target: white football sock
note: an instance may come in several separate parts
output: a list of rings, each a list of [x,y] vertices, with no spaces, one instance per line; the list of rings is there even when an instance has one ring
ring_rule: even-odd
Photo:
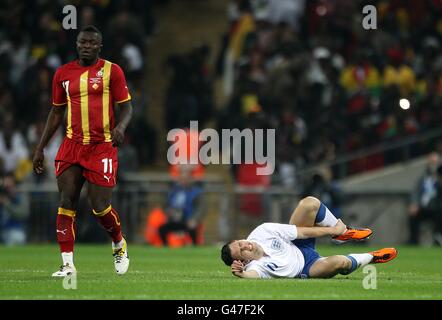
[[[316,222],[316,225],[323,227],[333,227],[337,224],[337,220],[335,216],[333,214],[325,205],[321,203],[321,206],[319,210],[318,209],[318,214],[322,213],[320,212],[324,210],[325,210],[325,216],[322,221]]]
[[[116,243],[111,243],[113,244],[113,248],[115,249],[119,249],[123,247],[124,242],[123,238],[120,242]]]
[[[350,256],[354,258],[357,262],[358,263],[358,267],[363,267],[371,262],[374,256],[368,253],[364,253],[362,254],[351,254],[347,255]]]
[[[61,255],[62,255],[63,265],[69,264],[70,266],[74,266],[73,259],[73,252],[62,252]]]

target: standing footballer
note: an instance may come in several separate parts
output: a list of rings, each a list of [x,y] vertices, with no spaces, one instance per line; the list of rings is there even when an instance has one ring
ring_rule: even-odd
[[[123,143],[125,131],[131,118],[132,110],[131,99],[123,71],[118,65],[102,59],[98,56],[102,46],[102,34],[95,26],[83,27],[77,37],[77,50],[79,58],[58,68],[53,79],[53,106],[49,114],[43,134],[35,152],[33,163],[35,173],[40,174],[44,171],[44,148],[62,122],[67,108],[66,135],[55,158],[55,171],[61,200],[56,223],[57,240],[59,244],[63,263],[61,268],[52,274],[53,277],[63,277],[76,272],[73,260],[75,233],[75,219],[78,202],[83,184],[87,180],[89,184],[88,197],[93,209],[93,214],[112,239],[112,245],[116,274],[125,274],[129,265],[126,240],[122,236],[119,215],[111,205],[112,190],[116,183],[116,175],[118,166],[117,147]],[[120,120],[115,122],[113,109],[114,101],[120,110]]]

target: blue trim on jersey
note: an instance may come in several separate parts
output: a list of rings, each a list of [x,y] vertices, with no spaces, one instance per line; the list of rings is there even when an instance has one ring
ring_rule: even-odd
[[[310,238],[308,239],[298,239],[291,241],[296,247],[300,250],[304,257],[304,266],[299,277],[302,278],[308,278],[310,277],[309,273],[310,269],[314,262],[320,258],[321,257],[317,251],[315,249],[315,238]]]
[[[275,268],[279,268],[279,266],[272,262],[265,265],[274,272],[275,270]]]
[[[315,219],[315,223],[318,223],[324,220],[326,215],[326,207],[321,201],[320,207],[318,211]]]

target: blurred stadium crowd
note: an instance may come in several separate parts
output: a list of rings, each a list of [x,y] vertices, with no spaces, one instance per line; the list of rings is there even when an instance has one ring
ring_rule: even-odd
[[[442,116],[442,57],[441,53],[442,27],[442,3],[438,1],[415,1],[293,0],[270,1],[264,0],[239,0],[230,2],[229,11],[230,28],[224,39],[223,51],[218,60],[218,73],[223,76],[224,91],[231,98],[219,116],[219,127],[242,128],[246,127],[277,128],[277,168],[283,184],[295,186],[295,172],[305,166],[324,161],[334,161],[337,156],[383,143],[390,143],[440,127]],[[369,158],[353,160],[349,165],[348,174],[381,167],[399,160],[399,151],[371,154]],[[377,7],[377,30],[365,30],[362,26],[362,9],[367,3]],[[409,150],[411,158],[432,150],[436,145],[417,144]],[[407,99],[412,105],[407,111],[399,107],[399,99]]]

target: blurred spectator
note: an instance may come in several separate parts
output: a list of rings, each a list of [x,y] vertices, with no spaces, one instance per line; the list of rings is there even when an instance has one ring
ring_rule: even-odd
[[[271,175],[258,175],[259,168],[276,165],[272,163],[259,164],[256,158],[250,159],[253,161],[246,162],[248,155],[246,155],[246,143],[250,143],[245,139],[241,139],[240,143],[233,144],[231,154],[231,166],[235,183],[239,186],[247,188],[251,187],[266,190],[271,184]],[[245,214],[255,216],[261,216],[269,212],[269,197],[264,191],[262,194],[258,193],[243,193],[239,195],[238,200],[239,209]],[[239,127],[242,129],[250,129],[253,133],[257,129],[268,129],[270,125],[264,114],[260,109],[260,105],[256,103],[256,99],[247,99],[243,102],[244,114],[244,127]],[[262,144],[263,142],[262,151],[268,150],[267,143],[273,143],[266,140],[268,135],[264,134]],[[233,160],[239,153],[241,156],[241,163],[235,165]]]
[[[441,211],[435,208],[441,203],[438,197],[442,197],[441,186],[442,179],[438,175],[438,168],[440,168],[441,162],[441,158],[436,152],[432,152],[427,157],[427,162],[424,174],[420,178],[411,194],[410,204],[408,209],[409,215],[409,244],[419,244],[421,221],[429,220],[434,223],[437,217],[441,215]],[[438,208],[442,210],[442,206]]]
[[[1,176],[0,177],[0,234],[2,242],[7,245],[25,244],[27,240],[26,230],[27,226],[27,221],[29,214],[29,200],[26,193],[21,193],[17,191],[15,178],[13,174],[6,174]]]
[[[394,86],[398,91],[400,97],[408,97],[412,94],[415,89],[416,83],[415,75],[412,69],[404,63],[405,56],[404,58],[405,53],[398,47],[393,47],[387,50],[387,55],[389,59],[389,64],[385,67],[383,77],[383,84],[387,90],[390,86]]]
[[[177,157],[180,163],[176,164],[169,164],[169,174],[173,179],[178,180],[184,175],[190,174],[191,178],[195,181],[201,180],[205,174],[205,168],[201,162],[200,163],[199,152],[202,144],[199,138],[199,131],[192,128],[183,128],[176,137],[176,140],[172,143],[175,145],[177,152],[173,156]],[[190,164],[195,161],[197,164]],[[191,146],[197,146],[195,148]]]
[[[24,36],[18,32],[14,32],[10,34],[10,38],[4,42],[0,43],[0,55],[9,64],[9,75],[8,79],[13,85],[17,85],[22,75],[26,68],[28,62],[29,48],[24,40]]]
[[[2,119],[2,125],[0,133],[0,157],[3,162],[5,172],[14,174],[18,178],[23,178],[30,172],[29,161],[29,155],[25,139],[21,133],[17,130],[15,126],[13,114],[9,113]]]
[[[202,220],[206,212],[203,196],[203,189],[192,177],[190,167],[182,166],[180,172],[180,176],[174,184],[168,195],[166,206],[167,222],[159,228],[159,233],[164,245],[169,245],[169,233],[183,232],[189,235],[193,245],[198,245],[198,232],[201,230]]]
[[[349,64],[344,69],[341,74],[341,79],[340,79],[342,86],[346,89],[349,96],[359,93],[367,93],[373,95],[379,95],[379,91],[381,87],[381,77],[377,68],[370,60],[366,52],[362,48],[353,56],[353,61],[349,61]],[[354,112],[356,107],[352,107],[351,111]]]
[[[433,223],[434,221],[433,232],[434,243],[442,247],[442,165],[438,166],[437,173],[436,194],[429,204],[428,209],[432,211],[433,217]]]
[[[188,127],[190,121],[198,121],[202,128],[212,115],[214,106],[213,95],[213,84],[208,64],[208,60],[210,53],[210,49],[205,43],[194,48],[188,53],[180,55],[172,55],[167,58],[166,65],[167,69],[172,71],[171,81],[167,90],[166,105],[166,125],[168,130],[176,128]]]
[[[274,24],[285,23],[290,26],[294,30],[298,30],[302,27],[300,22],[304,13],[305,7],[305,0],[268,0],[267,3],[268,16],[268,20]],[[261,10],[265,10],[262,7]],[[259,2],[259,0],[254,2]]]
[[[343,197],[344,199],[343,193],[337,182],[333,179],[333,175],[332,170],[328,167],[322,166],[318,172],[313,175],[310,182],[306,184],[302,197],[305,197],[309,195],[316,197],[330,209],[337,218],[342,218],[343,213],[342,211]]]
[[[139,48],[143,47],[144,35],[144,26],[140,16],[139,17],[140,12],[138,13],[132,11],[128,8],[124,2],[120,2],[121,6],[117,10],[111,17],[109,21],[107,30],[103,33],[107,39],[111,40],[109,42],[104,40],[104,43],[113,43],[112,39],[113,40],[120,37],[128,43],[132,43]]]
[[[249,34],[254,31],[256,27],[252,12],[252,8],[250,2],[247,0],[239,0],[230,4],[232,5],[231,16],[231,24],[227,41],[227,46],[225,52],[223,75],[224,81],[223,86],[225,96],[230,96],[233,92],[235,73],[234,67],[240,57],[245,49],[246,39]]]
[[[140,166],[139,159],[136,147],[130,143],[130,137],[127,135],[125,135],[124,143],[119,147],[119,157],[118,161],[119,169],[117,174],[119,181],[121,178],[123,185],[125,180],[125,174],[134,172],[139,171]]]
[[[85,6],[81,9],[80,13],[80,17],[79,21],[81,26],[93,25],[97,24],[95,11],[93,7],[91,6]]]
[[[137,156],[137,162],[140,167],[151,164],[153,164],[157,156],[156,150],[157,132],[151,124],[153,120],[149,115],[149,102],[143,86],[143,83],[140,78],[139,80],[133,82],[131,90],[132,104],[137,107],[133,110],[132,118],[127,131],[128,141],[129,144],[135,147]]]
[[[285,146],[282,148],[276,148],[277,171],[281,185],[289,188],[294,189],[298,183],[297,178],[297,167],[302,164],[300,148],[307,135],[305,121],[290,110],[284,110],[276,130],[276,140],[275,144],[279,146]]]

